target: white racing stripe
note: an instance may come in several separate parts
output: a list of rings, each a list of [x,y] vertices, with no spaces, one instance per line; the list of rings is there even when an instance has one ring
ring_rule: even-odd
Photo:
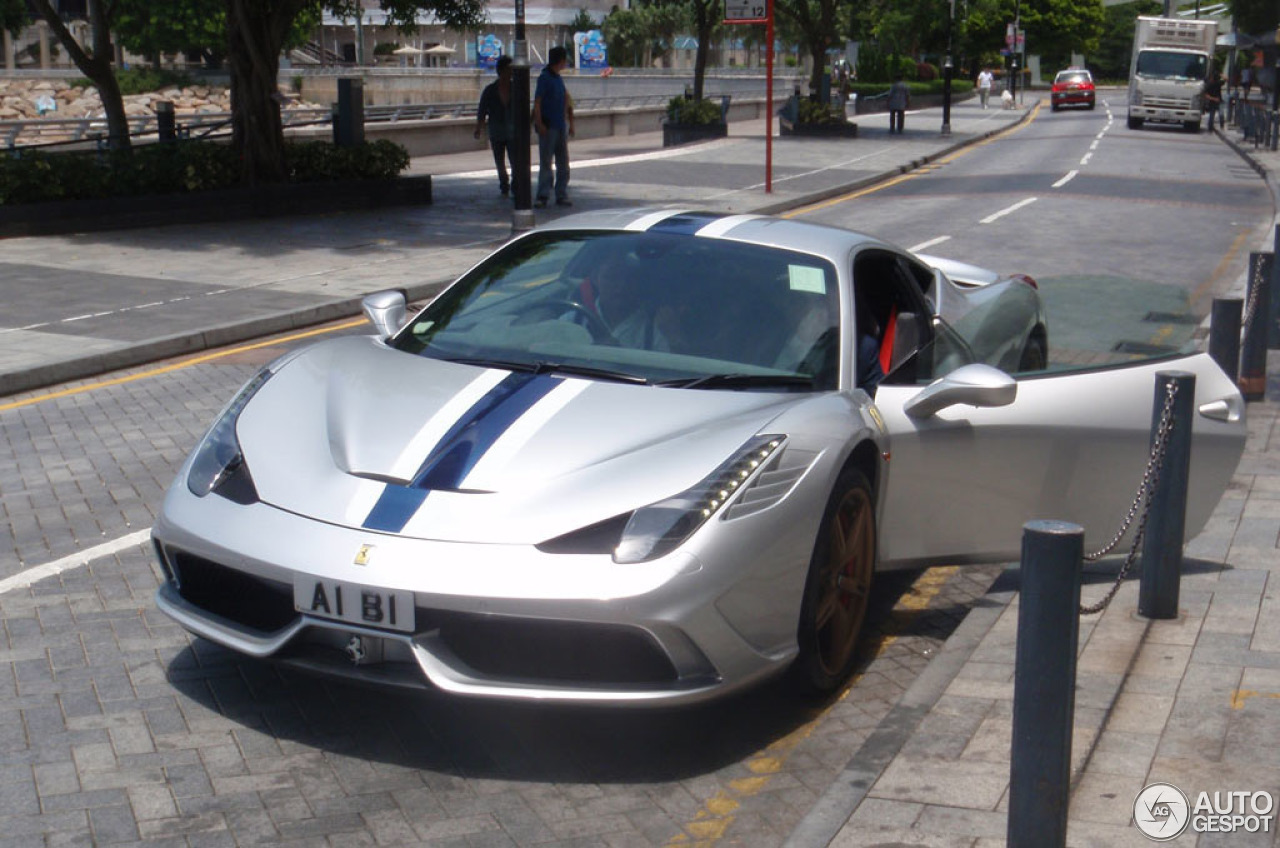
[[[554,416],[591,385],[591,381],[583,379],[563,379],[559,385],[519,417],[483,455],[462,482],[461,488],[485,490],[500,488],[502,473],[508,465],[527,444]]]
[[[747,214],[733,215],[717,220],[697,231],[696,235],[702,237],[720,237],[735,227],[745,222],[763,217],[759,215]]]
[[[391,468],[390,473],[391,478],[406,480],[411,479],[435,446],[454,425],[471,407],[511,374],[506,371],[495,369],[486,369],[481,375],[460,390],[433,415],[407,444]]]
[[[151,531],[147,528],[45,564],[33,567],[0,581],[0,595],[19,589],[26,588],[41,580],[124,550],[141,545],[148,541]]]
[[[1030,197],[984,218],[979,223],[986,224],[991,223],[1024,207],[1036,201],[1038,197]]]
[[[922,251],[951,239],[950,235],[943,235],[910,247],[909,246],[908,251],[914,253]]]

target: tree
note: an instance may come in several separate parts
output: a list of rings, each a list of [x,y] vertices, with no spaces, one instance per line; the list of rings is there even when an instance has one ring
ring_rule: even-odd
[[[688,0],[689,12],[697,41],[694,72],[693,97],[695,101],[700,101],[703,97],[705,75],[710,45],[720,25],[723,8],[721,0]]]
[[[305,15],[319,15],[326,7],[339,16],[354,18],[363,12],[359,0],[226,0],[233,122],[233,144],[239,152],[242,164],[242,181],[247,185],[282,181],[287,177],[277,80],[279,58],[291,31]],[[403,32],[410,33],[416,29],[418,13],[432,13],[447,26],[457,29],[478,29],[484,18],[485,0],[379,0],[380,7],[387,13],[389,22]]]
[[[120,89],[112,68],[113,48],[111,40],[112,19],[116,4],[111,0],[86,0],[92,39],[92,48],[87,50],[79,44],[48,0],[30,0],[31,6],[48,24],[54,34],[80,70],[96,87],[106,115],[108,127],[108,144],[112,149],[127,150],[131,147],[127,121]]]
[[[158,67],[162,55],[172,53],[198,54],[206,65],[217,66],[226,55],[226,0],[169,0],[158,4],[151,0],[115,0],[116,10],[113,29],[121,44],[134,53],[147,57]]]
[[[1237,29],[1241,32],[1251,35],[1262,35],[1275,32],[1280,26],[1280,5],[1273,0],[1230,0],[1231,13]]]
[[[774,8],[792,25],[800,43],[807,49],[811,57],[813,66],[809,83],[811,92],[818,90],[826,63],[827,50],[841,42],[844,29],[837,25],[837,0],[775,0]]]
[[[597,27],[595,21],[585,8],[580,8],[576,16],[569,24],[570,33],[587,32],[594,31]]]
[[[1140,15],[1161,15],[1163,8],[1162,3],[1157,0],[1138,0],[1138,2],[1127,3],[1106,7],[1103,32],[1100,37],[1098,49],[1089,56],[1089,65],[1095,76],[1104,79],[1122,79],[1128,76],[1133,49],[1134,21]]]

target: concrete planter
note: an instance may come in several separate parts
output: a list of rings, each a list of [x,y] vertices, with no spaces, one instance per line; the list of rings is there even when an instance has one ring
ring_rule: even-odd
[[[250,188],[238,188],[192,193],[61,201],[0,206],[0,237],[48,235],[313,213],[325,213],[431,202],[431,176],[424,175],[383,180],[358,180],[297,184],[274,184]]]
[[[697,124],[680,124],[663,122],[663,146],[667,147],[719,138],[727,137],[727,123]]]

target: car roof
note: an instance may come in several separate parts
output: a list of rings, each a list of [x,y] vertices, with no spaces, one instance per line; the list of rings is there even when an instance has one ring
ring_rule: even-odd
[[[595,230],[628,232],[656,232],[739,241],[824,256],[838,264],[853,250],[866,244],[894,248],[890,244],[869,235],[841,228],[762,215],[738,214],[670,208],[642,207],[596,211],[573,214],[540,226],[537,231],[576,230]]]

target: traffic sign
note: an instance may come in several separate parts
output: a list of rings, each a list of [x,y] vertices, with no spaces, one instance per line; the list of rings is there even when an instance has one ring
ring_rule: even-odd
[[[724,23],[729,24],[762,23],[767,21],[768,12],[765,0],[725,0],[725,12]]]

